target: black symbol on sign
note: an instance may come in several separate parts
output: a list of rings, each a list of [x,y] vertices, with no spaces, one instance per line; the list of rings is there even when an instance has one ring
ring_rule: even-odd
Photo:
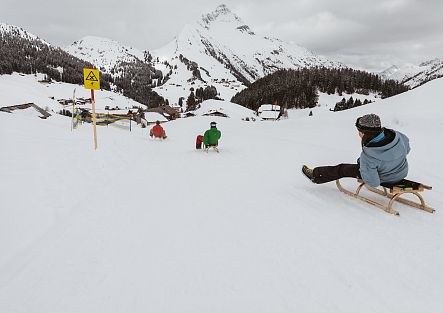
[[[91,81],[98,81],[97,77],[96,77],[92,71],[87,75],[86,80]]]

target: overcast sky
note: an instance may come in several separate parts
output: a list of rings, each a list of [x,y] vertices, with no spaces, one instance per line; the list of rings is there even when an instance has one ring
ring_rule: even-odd
[[[212,11],[220,4],[224,3],[258,34],[271,36],[300,44],[315,52],[343,62],[347,65],[372,71],[378,71],[386,68],[393,64],[400,64],[408,62],[417,64],[422,61],[438,57],[443,58],[443,0],[265,0],[248,1],[178,0],[114,0],[100,1],[72,0],[68,1],[60,0],[0,0],[0,21],[22,27],[34,34],[56,45],[65,46],[87,35],[93,35],[110,38],[142,50],[159,48],[170,41],[180,32],[184,25],[199,19],[201,15]]]

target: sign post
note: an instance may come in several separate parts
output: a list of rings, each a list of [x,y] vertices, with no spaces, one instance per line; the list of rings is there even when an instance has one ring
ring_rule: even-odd
[[[76,89],[74,89],[73,93],[73,97],[72,102],[73,100],[72,109],[72,114],[71,127],[71,131],[73,131],[74,125],[74,113],[76,100],[75,95]]]
[[[95,151],[97,148],[97,142],[96,121],[95,103],[94,94],[94,90],[99,90],[100,88],[100,75],[98,70],[96,70],[89,68],[85,68],[84,71],[84,85],[86,89],[90,89],[91,91],[92,114],[93,125],[94,139],[94,145]]]

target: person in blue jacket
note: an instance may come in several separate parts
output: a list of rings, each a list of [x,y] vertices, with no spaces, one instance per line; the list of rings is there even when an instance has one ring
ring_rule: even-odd
[[[357,119],[356,124],[357,129],[361,138],[362,150],[360,157],[357,161],[357,164],[341,164],[334,166],[329,166],[317,167],[312,169],[303,164],[302,170],[303,174],[315,183],[320,184],[336,180],[344,177],[348,177],[361,179],[367,184],[373,187],[376,187],[383,183],[396,183],[407,177],[408,169],[407,155],[410,151],[409,140],[407,136],[397,131],[381,127],[381,122],[379,116],[372,114],[367,114]]]

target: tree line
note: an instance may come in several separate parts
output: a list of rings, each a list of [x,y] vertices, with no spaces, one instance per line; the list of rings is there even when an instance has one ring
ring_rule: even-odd
[[[396,81],[390,80],[383,81],[379,76],[366,72],[348,68],[342,69],[331,69],[315,67],[293,70],[295,69],[287,69],[279,70],[256,81],[251,86],[235,95],[231,101],[251,109],[256,110],[263,104],[270,103],[277,103],[287,108],[311,108],[316,106],[318,102],[318,92],[333,94],[337,93],[341,96],[345,92],[350,94],[357,93],[368,95],[370,92],[379,93],[383,99],[408,90],[409,88]]]

